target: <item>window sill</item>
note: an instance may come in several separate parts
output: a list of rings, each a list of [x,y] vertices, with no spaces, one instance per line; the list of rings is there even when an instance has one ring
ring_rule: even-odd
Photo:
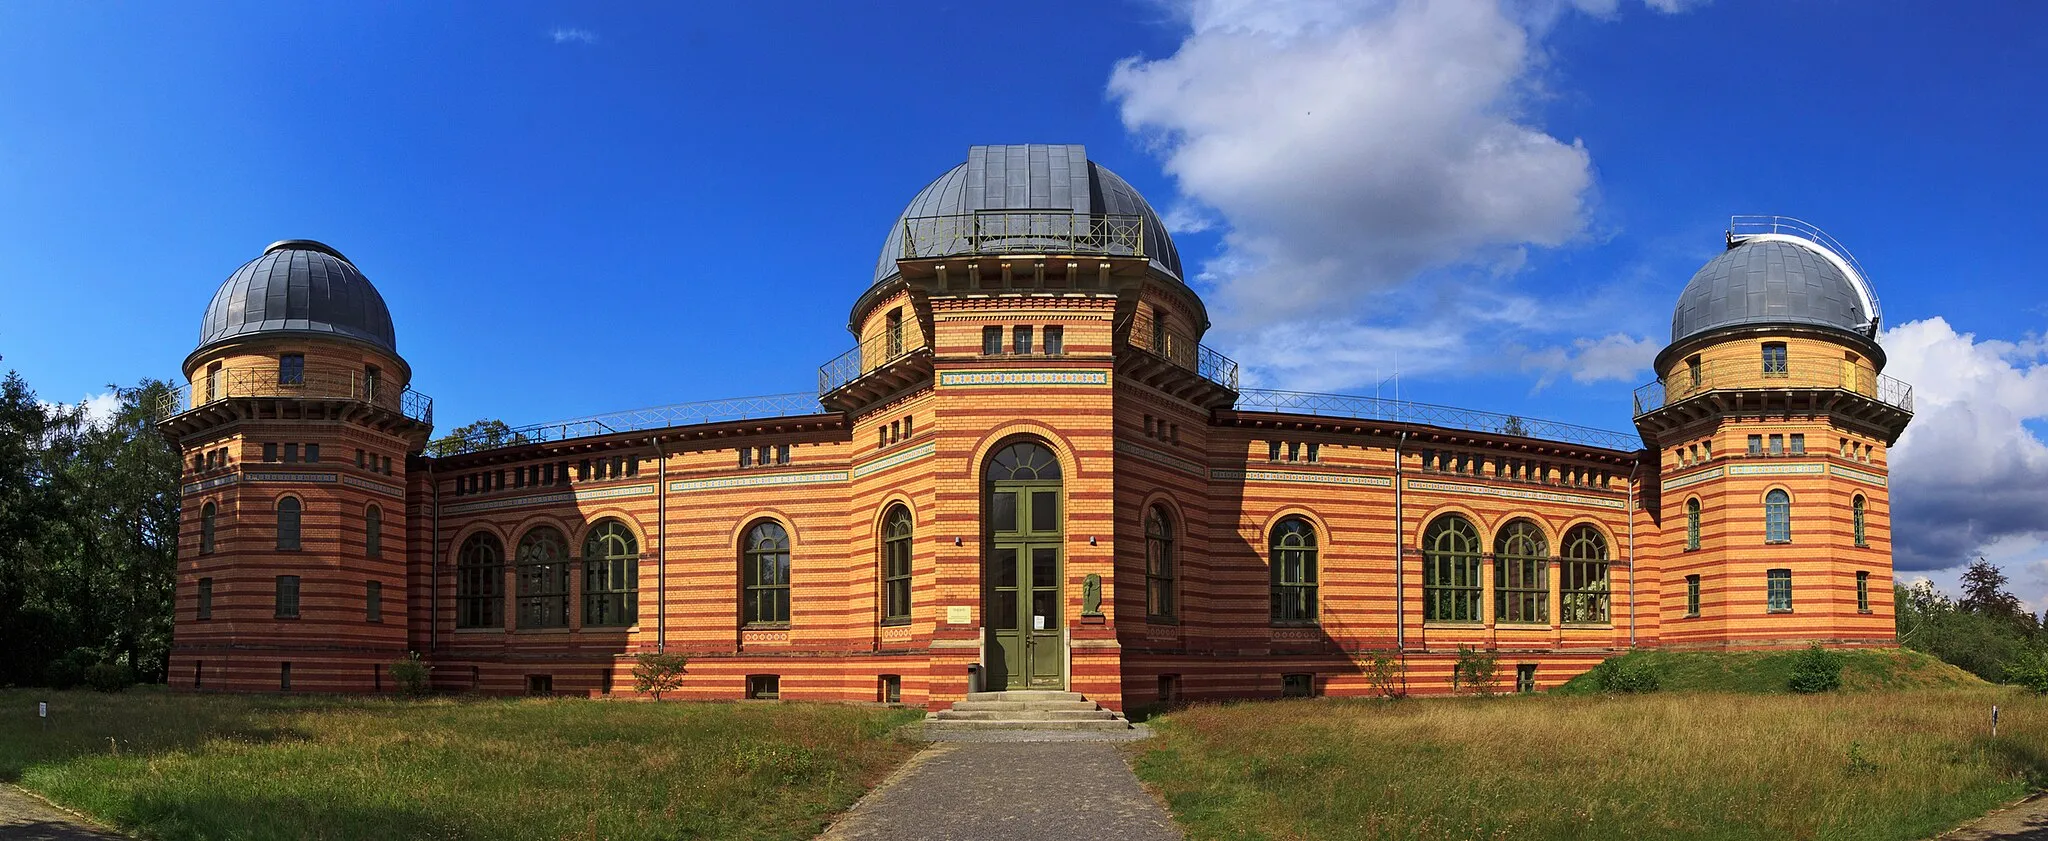
[[[740,630],[745,631],[783,631],[790,630],[791,626],[787,623],[758,623],[754,624],[741,625]]]
[[[1561,624],[1560,628],[1564,630],[1605,630],[1610,631],[1614,629],[1614,625],[1611,623],[1571,623]]]
[[[1867,609],[1859,609],[1856,613],[1863,615],[1870,615],[1874,614],[1874,611],[1866,608]]]
[[[1180,625],[1176,617],[1169,616],[1151,616],[1147,615],[1146,621],[1148,625],[1176,626]],[[1280,623],[1275,623],[1275,626],[1280,626]],[[1319,623],[1310,623],[1315,624],[1319,625]]]
[[[910,618],[906,617],[894,618],[885,619],[879,623],[881,627],[905,627],[911,624]]]
[[[1773,609],[1767,608],[1767,615],[1774,615],[1783,614],[1788,615],[1794,613],[1794,610],[1790,608],[1778,609]]]
[[[1456,630],[1485,630],[1487,626],[1482,622],[1425,621],[1423,626],[1425,630],[1441,629]]]
[[[1320,621],[1312,620],[1270,620],[1270,627],[1277,629],[1305,629],[1320,628]]]
[[[1506,630],[1538,630],[1550,627],[1548,620],[1533,620],[1529,621],[1511,620],[1498,620],[1494,623],[1498,628]]]
[[[1682,614],[1681,619],[1697,619],[1701,617],[1701,614],[1693,612]]]
[[[454,629],[454,633],[459,634],[467,634],[471,635],[480,634],[501,634],[506,632],[502,627],[470,627],[468,628],[458,628]]]
[[[634,630],[633,626],[623,625],[586,625],[576,630],[585,633],[628,633]]]
[[[1790,545],[1793,541],[1789,540],[1769,540],[1765,541],[1765,545],[1770,546]]]
[[[511,633],[518,634],[561,634],[570,632],[570,628],[566,626],[548,627],[516,628]]]

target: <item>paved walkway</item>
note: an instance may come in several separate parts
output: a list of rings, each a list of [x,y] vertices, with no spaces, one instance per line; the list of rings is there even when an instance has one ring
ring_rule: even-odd
[[[913,758],[820,837],[819,841],[886,839],[893,841],[942,841],[998,837],[1015,841],[1063,841],[1080,838],[1115,838],[1121,841],[1179,841],[1182,837],[1162,807],[1139,784],[1116,744],[1097,741],[971,742],[938,742]]]
[[[2048,841],[2048,797],[2037,795],[2009,808],[1993,812],[1973,822],[1940,837],[1937,841]]]
[[[82,818],[56,808],[10,784],[0,783],[0,841],[126,841],[125,837],[86,822]]]

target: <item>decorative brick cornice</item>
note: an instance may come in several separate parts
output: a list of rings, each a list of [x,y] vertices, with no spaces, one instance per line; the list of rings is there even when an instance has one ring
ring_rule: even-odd
[[[1546,502],[1616,510],[1626,510],[1626,504],[1623,500],[1557,492],[1518,488],[1498,487],[1465,483],[1428,480],[1408,479],[1405,486],[1409,490],[1474,495],[1537,502]]]

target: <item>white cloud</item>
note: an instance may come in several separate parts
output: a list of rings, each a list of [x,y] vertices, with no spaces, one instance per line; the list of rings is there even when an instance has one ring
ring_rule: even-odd
[[[598,39],[597,33],[588,29],[569,27],[558,27],[551,30],[549,34],[554,43],[560,44],[567,43],[594,44]]]
[[[55,408],[67,410],[82,409],[85,423],[94,427],[104,427],[113,420],[121,405],[121,397],[116,390],[83,396],[77,403],[59,403],[43,402],[45,408]]]
[[[1425,3],[1418,0],[1191,0],[1176,7],[1190,31],[1171,57],[1126,59],[1116,66],[1107,85],[1125,126],[1155,150],[1183,196],[1170,215],[1176,230],[1221,229],[1222,248],[1194,277],[1210,287],[1215,326],[1260,377],[1295,387],[1342,387],[1369,381],[1361,367],[1461,371],[1522,366],[1501,349],[1561,343],[1542,358],[1578,380],[1611,378],[1641,340],[1611,336],[1578,346],[1538,298],[1508,289],[1532,247],[1557,247],[1581,237],[1595,189],[1590,152],[1581,142],[1550,136],[1527,117],[1541,86],[1541,38],[1549,19],[1577,7],[1612,14],[1613,2],[1505,6],[1492,2]],[[1482,331],[1512,325],[1553,334],[1504,343]],[[1386,351],[1417,354],[1397,362],[1377,355]]]
[[[1524,358],[1523,368],[1541,372],[1538,387],[1546,386],[1562,374],[1577,383],[1588,384],[1609,381],[1631,383],[1648,377],[1654,356],[1663,346],[1663,342],[1650,338],[1638,338],[1617,332],[1597,338],[1577,338],[1567,346],[1554,346],[1530,353]]]
[[[1885,373],[1913,385],[1915,417],[1890,454],[1895,552],[1899,569],[1938,569],[1961,565],[1994,548],[2017,564],[2029,550],[2038,553],[2048,534],[2048,448],[2026,423],[2048,419],[2048,344],[2037,338],[2019,342],[1980,340],[1970,333],[1959,333],[1941,317],[1894,326],[1879,337],[1889,359]]]

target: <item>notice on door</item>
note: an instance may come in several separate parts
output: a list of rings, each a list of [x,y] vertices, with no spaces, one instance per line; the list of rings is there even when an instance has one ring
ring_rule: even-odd
[[[972,607],[962,606],[949,606],[947,609],[946,620],[949,624],[960,625],[972,624]]]
[[[1047,617],[1043,615],[1034,615],[1033,620],[1033,630],[1045,630],[1047,627]]]

